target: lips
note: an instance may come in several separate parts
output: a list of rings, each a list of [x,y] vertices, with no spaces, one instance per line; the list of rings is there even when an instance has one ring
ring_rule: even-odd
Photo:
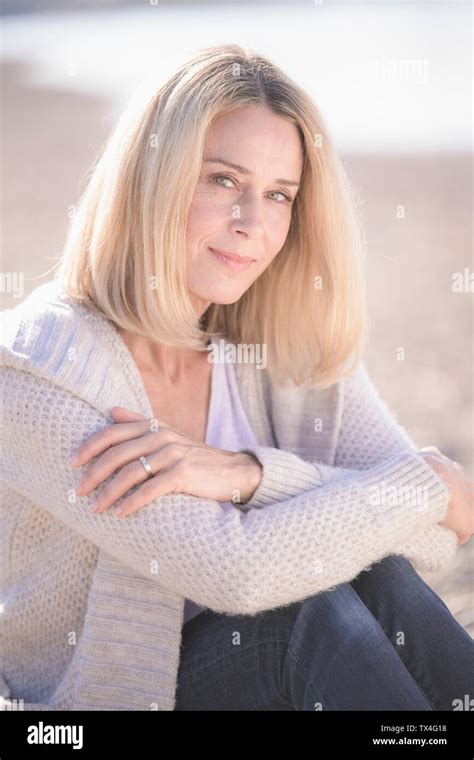
[[[220,249],[214,248],[210,248],[210,250],[218,254],[238,263],[249,263],[254,261],[252,258],[228,252]]]

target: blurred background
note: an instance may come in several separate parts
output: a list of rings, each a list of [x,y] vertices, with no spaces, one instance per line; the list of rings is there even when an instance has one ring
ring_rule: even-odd
[[[366,360],[377,389],[418,446],[435,445],[448,456],[460,462],[473,478],[473,402],[472,113],[472,5],[468,2],[335,2],[328,0],[247,3],[228,0],[209,2],[150,0],[2,0],[1,87],[1,309],[13,307],[32,290],[52,277],[52,268],[63,247],[70,217],[87,180],[88,170],[128,98],[142,82],[161,82],[196,49],[228,41],[252,48],[268,56],[310,92],[322,112],[356,192],[365,225],[371,330]],[[450,574],[422,574],[474,637],[473,539],[460,549],[458,564]]]

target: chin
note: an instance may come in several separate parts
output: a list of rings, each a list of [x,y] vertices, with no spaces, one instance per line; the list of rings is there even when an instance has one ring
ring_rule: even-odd
[[[223,305],[227,305],[235,303],[241,298],[242,294],[243,293],[239,293],[239,294],[232,296],[230,296],[230,295],[226,297],[222,295],[219,297],[213,299],[213,303]]]
[[[231,290],[229,289],[216,287],[208,290],[202,293],[196,293],[195,295],[202,301],[214,304],[225,305],[233,304],[239,300],[245,291],[241,289],[236,290],[235,288]]]

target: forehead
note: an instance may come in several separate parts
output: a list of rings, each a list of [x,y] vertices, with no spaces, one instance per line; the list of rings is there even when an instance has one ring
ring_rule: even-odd
[[[248,168],[252,174],[261,174],[269,172],[276,177],[285,177],[299,180],[303,165],[303,150],[298,130],[293,124],[264,106],[253,106],[238,109],[230,113],[218,116],[209,127],[204,150],[204,161],[215,156]]]

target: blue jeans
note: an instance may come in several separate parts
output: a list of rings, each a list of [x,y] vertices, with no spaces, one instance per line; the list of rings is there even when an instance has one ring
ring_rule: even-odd
[[[357,576],[354,580],[296,603],[251,615],[228,615],[206,610],[184,623],[175,710],[212,710],[286,711],[343,710],[453,710],[453,701],[474,697],[474,642],[443,602],[421,578],[407,559],[398,555],[390,555]]]

